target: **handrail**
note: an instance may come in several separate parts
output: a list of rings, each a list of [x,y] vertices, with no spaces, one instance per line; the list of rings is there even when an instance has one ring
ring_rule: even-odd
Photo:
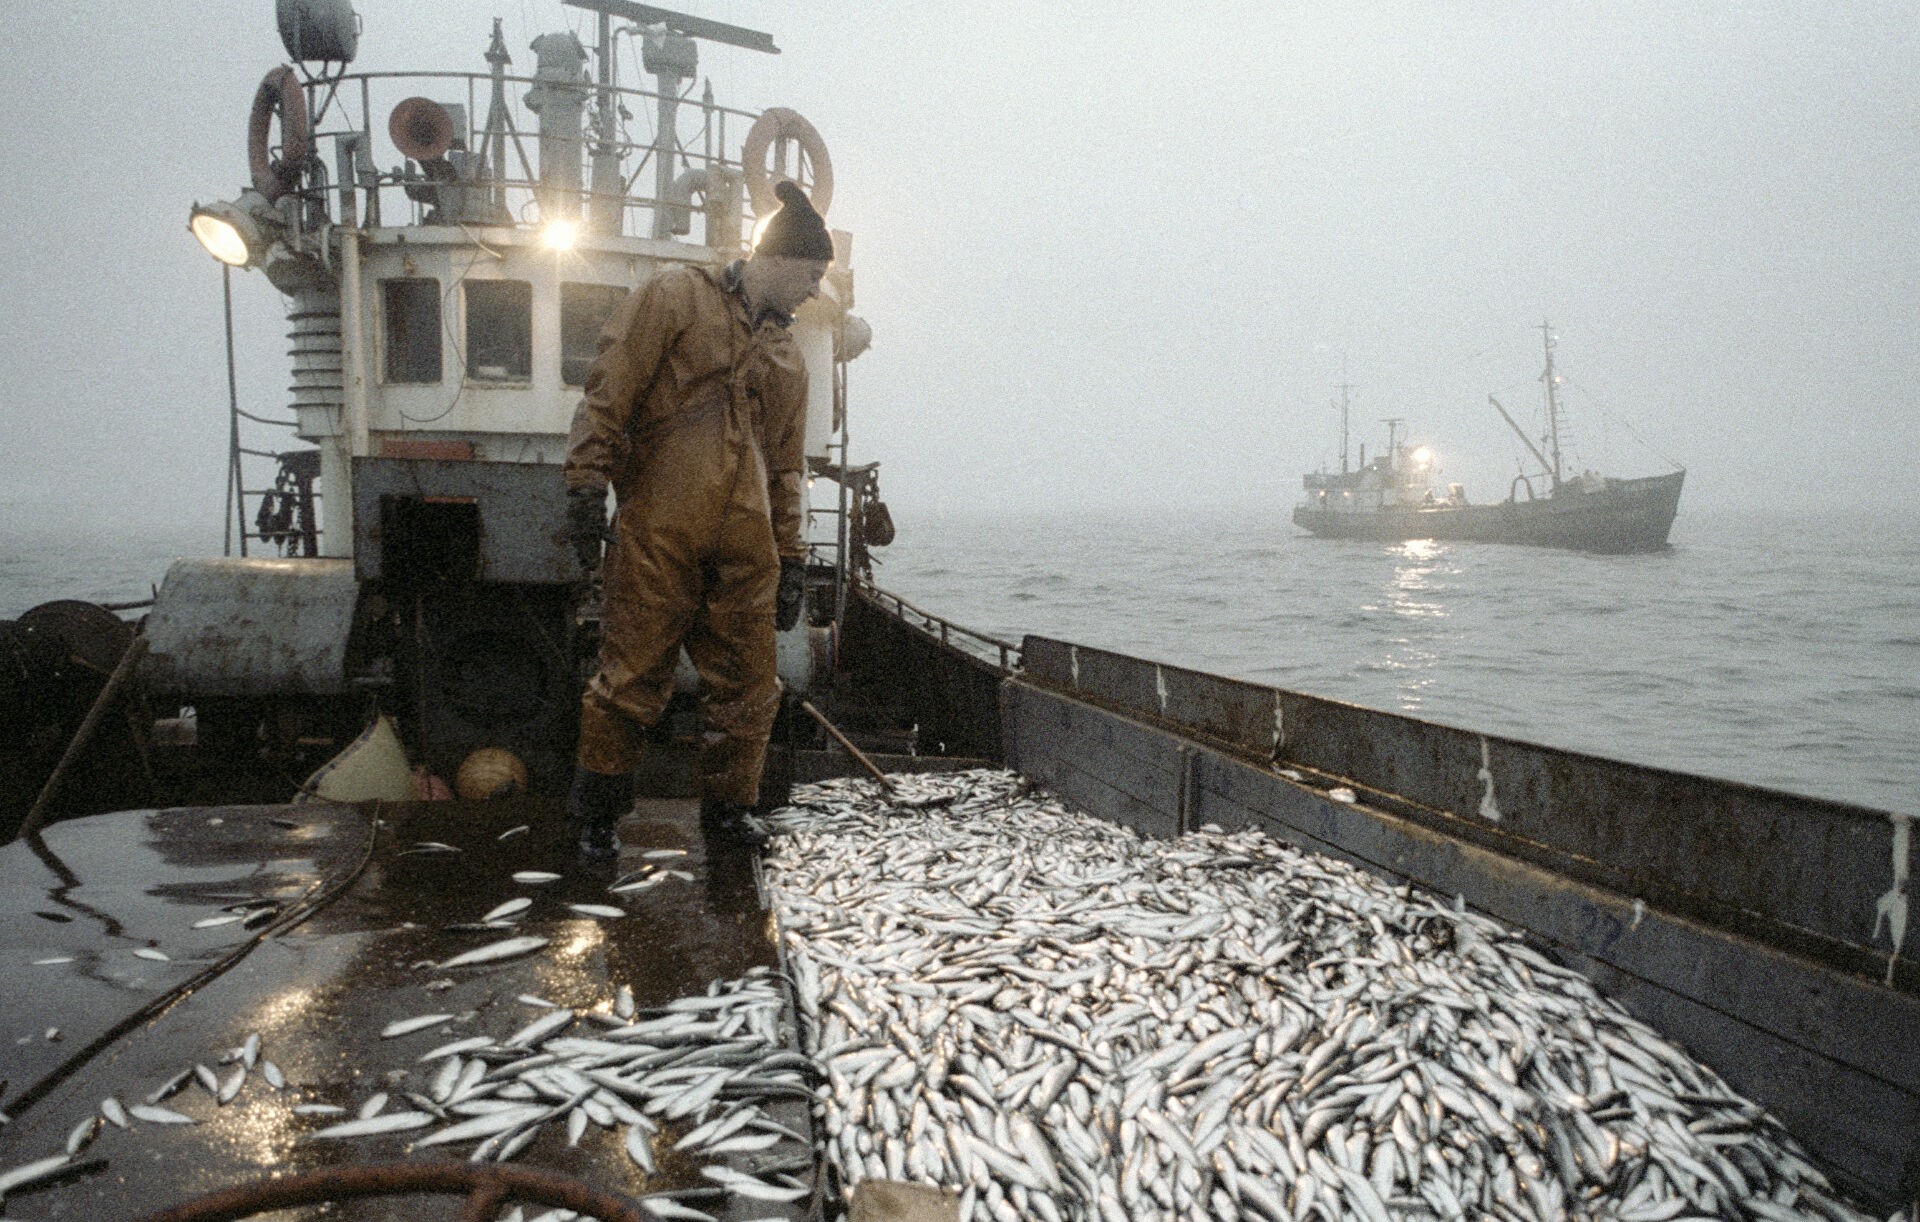
[[[557,189],[539,176],[522,141],[537,132],[520,97],[529,89],[558,88],[577,91],[583,107],[614,106],[623,114],[648,110],[666,98],[655,89],[583,81],[563,84],[533,76],[502,74],[497,80],[507,99],[501,127],[495,127],[488,97],[497,84],[491,71],[406,70],[350,72],[308,86],[327,89],[324,99],[311,103],[314,140],[360,141],[359,158],[368,158],[384,126],[376,120],[376,93],[405,91],[465,95],[464,147],[483,158],[484,171],[445,182],[432,179],[422,170],[402,174],[342,165],[336,182],[325,172],[292,193],[316,207],[338,195],[342,218],[356,225],[361,217],[378,226],[383,195],[404,188],[414,205],[426,203],[417,192],[448,189],[476,193],[469,200],[490,196],[500,215],[491,222],[525,228],[524,210],[534,199],[554,197]],[[658,138],[634,131],[622,120],[617,132],[601,133],[590,123],[580,131],[580,153],[612,154],[621,163],[623,180],[614,191],[595,191],[584,181],[563,190],[581,201],[617,199],[622,213],[676,206],[670,201],[633,191],[636,178],[657,152]],[[726,155],[728,125],[755,122],[758,112],[680,96],[678,103],[695,116],[690,139],[683,143],[676,130],[674,158],[694,167],[722,166],[737,172],[744,168]],[[502,136],[510,141],[520,163],[517,176],[504,153],[497,161],[487,154],[490,141]],[[328,167],[316,152],[313,160],[321,171]]]
[[[921,631],[948,646],[965,648],[970,652],[983,656],[980,647],[984,646],[986,651],[997,651],[999,669],[1010,674],[1021,668],[1021,646],[960,625],[944,617],[925,610],[892,593],[869,583],[859,583],[857,590],[871,597],[903,624]],[[909,614],[920,618],[918,623],[909,618]],[[894,604],[890,609],[884,605],[888,602]]]

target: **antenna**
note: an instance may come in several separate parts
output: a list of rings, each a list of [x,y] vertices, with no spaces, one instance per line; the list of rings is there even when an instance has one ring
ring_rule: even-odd
[[[672,32],[756,51],[779,54],[770,34],[701,18],[626,0],[562,0],[566,5],[633,22],[642,26],[663,25]]]

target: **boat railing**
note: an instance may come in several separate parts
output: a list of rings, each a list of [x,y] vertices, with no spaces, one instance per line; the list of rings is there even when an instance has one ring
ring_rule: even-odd
[[[896,619],[949,647],[957,648],[989,662],[995,662],[1001,671],[1010,674],[1022,668],[1021,646],[960,625],[944,617],[925,610],[899,596],[874,585],[862,582],[854,588]]]
[[[579,219],[588,230],[598,205],[617,198],[623,231],[651,237],[654,225],[631,226],[628,212],[673,207],[689,220],[687,200],[661,200],[652,188],[660,142],[651,130],[631,131],[633,123],[655,117],[662,98],[655,90],[581,82],[561,84],[533,77],[459,71],[352,72],[307,84],[313,144],[298,195],[309,207],[297,223],[308,231],[325,224],[353,227],[423,223],[430,208],[464,191],[466,207],[442,209],[448,224],[534,226],[555,219]],[[700,99],[679,99],[672,154],[676,173],[720,167],[740,173],[741,161],[728,155],[730,127],[736,145],[759,114]],[[394,145],[387,128],[396,105],[415,96],[466,108],[454,139],[467,153],[465,174],[448,179],[448,166],[437,160],[431,171]],[[542,133],[525,95],[538,91],[575,91],[583,112],[579,133],[551,143],[573,144],[581,161],[578,187],[556,185],[542,176]],[[621,183],[617,194],[592,190],[591,164],[606,153],[616,157]],[[616,117],[612,136],[602,137],[599,116],[604,105]],[[332,157],[319,155],[323,142],[332,146]]]

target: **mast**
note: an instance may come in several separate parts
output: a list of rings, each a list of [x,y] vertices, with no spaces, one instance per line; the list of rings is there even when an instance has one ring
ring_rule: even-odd
[[[1549,322],[1543,320],[1541,327],[1545,354],[1545,368],[1543,379],[1546,385],[1546,395],[1550,432],[1552,462],[1551,466],[1553,487],[1557,489],[1561,485],[1562,471],[1559,436],[1560,432],[1560,411],[1557,400],[1556,381],[1553,364],[1554,339]]]
[[[1389,418],[1382,421],[1389,427],[1389,470],[1398,471],[1398,452],[1399,448],[1397,439],[1398,431],[1405,423],[1404,418]]]
[[[1336,387],[1341,395],[1339,406],[1341,418],[1341,472],[1344,476],[1349,473],[1349,393],[1352,388],[1351,384],[1344,381]]]

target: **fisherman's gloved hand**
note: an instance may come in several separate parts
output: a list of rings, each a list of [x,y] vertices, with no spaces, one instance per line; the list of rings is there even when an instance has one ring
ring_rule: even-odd
[[[594,570],[600,564],[606,525],[605,488],[582,487],[568,489],[567,510],[568,536],[583,570]]]
[[[776,594],[775,615],[776,630],[784,632],[792,628],[799,622],[804,592],[806,567],[803,560],[783,557],[780,561],[780,576]]]

